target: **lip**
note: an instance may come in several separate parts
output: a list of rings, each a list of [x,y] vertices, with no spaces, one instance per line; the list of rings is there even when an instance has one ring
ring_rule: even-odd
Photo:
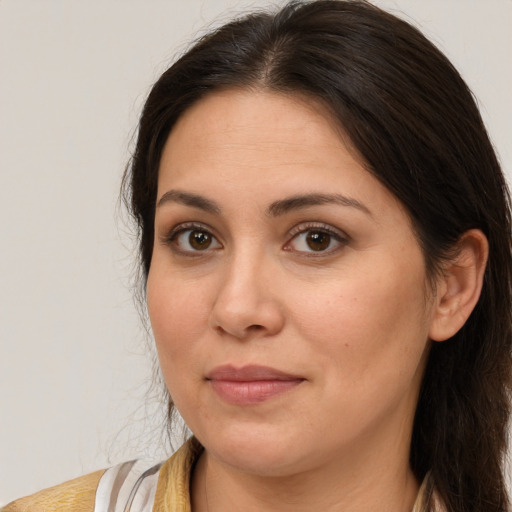
[[[305,378],[295,375],[289,374],[273,368],[264,366],[251,365],[238,368],[231,365],[218,366],[206,375],[206,380],[210,382],[211,387],[222,400],[235,405],[254,405],[268,400],[291,390],[303,382]]]

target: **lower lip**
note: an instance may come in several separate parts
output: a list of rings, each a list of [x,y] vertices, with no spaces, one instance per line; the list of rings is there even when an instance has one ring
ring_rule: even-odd
[[[295,379],[293,380],[277,380],[245,381],[211,380],[210,382],[213,389],[223,400],[231,404],[238,405],[251,405],[261,403],[288,391],[294,388],[304,381],[301,379]]]

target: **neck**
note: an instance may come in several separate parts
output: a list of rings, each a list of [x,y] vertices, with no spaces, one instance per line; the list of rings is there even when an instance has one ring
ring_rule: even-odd
[[[298,512],[316,510],[328,512],[372,512],[376,510],[383,512],[411,512],[418,490],[418,484],[408,465],[407,454],[400,462],[396,456],[389,458],[384,454],[372,453],[369,461],[362,461],[360,457],[346,457],[350,464],[339,463],[312,469],[301,473],[278,477],[247,474],[218,461],[205,451],[196,465],[191,487],[193,512],[233,512],[241,510],[249,512]]]

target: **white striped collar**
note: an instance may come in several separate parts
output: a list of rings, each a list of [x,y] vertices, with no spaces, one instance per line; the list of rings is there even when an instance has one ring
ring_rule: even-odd
[[[106,470],[100,479],[96,493],[94,512],[152,512],[161,464],[151,465],[143,461],[131,461],[116,465]]]

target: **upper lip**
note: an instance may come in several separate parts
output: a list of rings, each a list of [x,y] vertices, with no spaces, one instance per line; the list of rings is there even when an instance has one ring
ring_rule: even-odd
[[[304,380],[304,378],[299,376],[290,374],[270,367],[257,365],[249,365],[238,368],[232,365],[223,365],[215,368],[206,375],[206,380],[213,380],[243,382],[257,381],[274,380],[288,381],[297,380]]]

